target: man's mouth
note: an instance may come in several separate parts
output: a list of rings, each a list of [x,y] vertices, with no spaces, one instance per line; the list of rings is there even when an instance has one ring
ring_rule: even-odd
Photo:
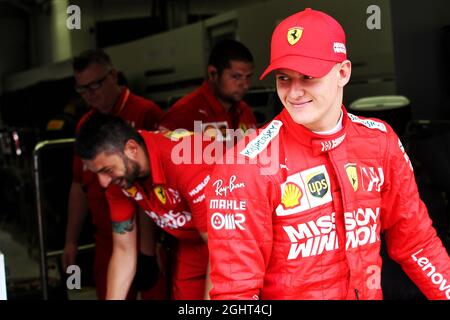
[[[126,180],[123,178],[117,178],[114,182],[114,184],[120,187],[121,188],[127,188],[128,184]]]
[[[303,107],[312,102],[312,100],[304,100],[306,101],[292,102],[289,101],[289,104],[294,108],[299,108]]]

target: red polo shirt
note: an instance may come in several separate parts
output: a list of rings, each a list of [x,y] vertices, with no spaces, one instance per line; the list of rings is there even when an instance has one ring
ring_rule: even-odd
[[[245,131],[251,128],[256,128],[256,120],[250,107],[243,101],[238,102],[231,107],[227,113],[224,108],[217,99],[206,81],[204,81],[201,87],[177,101],[161,119],[160,126],[170,130],[174,130],[178,128],[183,128],[194,132],[194,121],[201,121],[203,131],[211,125],[215,126],[219,129],[224,129],[224,125],[228,129],[242,129]]]
[[[130,188],[125,190],[116,185],[110,186],[107,190],[107,196],[111,211],[112,221],[119,222],[130,220],[135,213],[136,205],[144,209],[146,214],[155,221],[157,225],[178,239],[200,239],[199,232],[206,232],[206,209],[203,191],[210,178],[209,173],[213,169],[211,165],[193,163],[194,161],[187,163],[176,163],[174,148],[185,139],[192,139],[192,135],[179,140],[171,138],[171,132],[153,132],[139,131],[145,142],[149,157],[150,175],[146,180],[137,182]],[[188,143],[192,158],[195,157],[195,143]]]

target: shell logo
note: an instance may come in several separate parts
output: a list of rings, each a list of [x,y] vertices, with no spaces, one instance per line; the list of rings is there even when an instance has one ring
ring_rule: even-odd
[[[297,184],[290,182],[288,182],[285,187],[281,202],[285,210],[294,208],[300,205],[301,203],[300,201],[303,195],[303,193],[301,189]]]

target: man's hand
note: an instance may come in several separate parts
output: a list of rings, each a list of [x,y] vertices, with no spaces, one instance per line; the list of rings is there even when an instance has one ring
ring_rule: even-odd
[[[68,266],[76,264],[75,263],[78,251],[78,249],[77,244],[69,243],[67,243],[64,248],[63,254],[62,254],[61,258],[62,268],[65,273],[68,267]]]
[[[68,214],[64,250],[61,259],[62,267],[65,273],[68,266],[75,264],[78,251],[78,240],[86,217],[88,213],[88,204],[86,195],[81,184],[75,181],[72,181],[68,202]]]
[[[154,286],[158,280],[160,273],[159,267],[156,256],[149,256],[142,254],[144,253],[139,253],[138,257],[136,273],[132,284],[133,288],[139,291],[144,291],[148,290]]]

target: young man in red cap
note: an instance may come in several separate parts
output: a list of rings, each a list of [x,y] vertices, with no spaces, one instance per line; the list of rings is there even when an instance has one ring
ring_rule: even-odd
[[[104,115],[95,115],[85,121],[78,132],[75,147],[77,153],[90,171],[97,175],[100,185],[106,189],[113,230],[113,249],[108,271],[107,299],[124,299],[136,271],[137,242],[138,238],[137,226],[148,220],[152,220],[162,229],[177,239],[176,254],[172,284],[172,298],[179,300],[200,300],[208,297],[208,257],[204,187],[208,183],[212,166],[194,162],[196,147],[188,140],[191,150],[185,150],[194,157],[179,159],[173,147],[192,137],[191,133],[136,131],[120,119]],[[136,224],[138,207],[146,213]],[[187,134],[185,138],[180,137]]]
[[[195,132],[194,121],[200,121],[198,131],[206,132],[210,135],[220,135],[224,138],[227,129],[241,129],[245,132],[248,128],[256,129],[256,120],[250,107],[242,100],[250,87],[253,70],[253,58],[251,52],[240,42],[228,39],[219,42],[212,48],[209,58],[207,69],[207,78],[201,87],[176,102],[163,117],[160,124],[162,128],[173,130],[180,128]]]
[[[429,299],[450,299],[450,258],[433,228],[425,206],[419,197],[412,166],[399,139],[390,126],[380,120],[360,118],[348,113],[342,104],[344,87],[350,79],[351,62],[347,60],[345,34],[338,22],[323,12],[307,9],[283,20],[273,32],[271,48],[271,62],[262,77],[274,70],[278,95],[285,108],[270,124],[227,153],[225,165],[216,165],[206,192],[208,207],[208,241],[211,265],[212,299],[382,299],[381,276],[380,233],[384,231],[390,256],[396,261]]]
[[[127,88],[118,84],[118,72],[114,67],[109,56],[103,50],[86,50],[73,59],[73,68],[76,85],[75,89],[92,109],[80,120],[78,126],[93,114],[97,113],[110,114],[120,117],[138,129],[154,130],[163,113],[160,107],[153,102],[136,95]],[[94,273],[97,296],[99,300],[104,300],[106,293],[106,274],[112,250],[112,232],[108,206],[104,190],[99,184],[95,175],[84,169],[80,158],[75,155],[73,167],[73,180],[70,191],[68,203],[68,215],[65,245],[62,260],[64,270],[70,265],[75,264],[78,251],[78,241],[81,230],[89,208],[95,228],[95,241],[96,247],[95,252]],[[141,261],[150,261],[150,265],[155,265],[154,253],[141,256]]]

